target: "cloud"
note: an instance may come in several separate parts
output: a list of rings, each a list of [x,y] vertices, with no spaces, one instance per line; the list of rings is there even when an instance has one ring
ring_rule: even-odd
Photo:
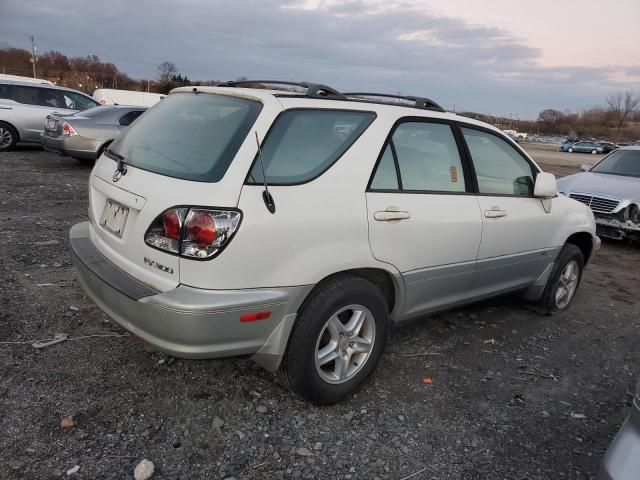
[[[251,0],[221,1],[189,0],[180,2],[112,0],[98,9],[92,4],[75,0],[57,0],[54,5],[44,1],[27,0],[0,7],[2,19],[10,19],[3,27],[4,40],[15,46],[26,46],[28,34],[35,34],[42,51],[53,49],[72,55],[98,54],[103,60],[113,61],[122,70],[136,77],[155,77],[155,65],[165,60],[173,62],[192,79],[232,79],[240,76],[318,81],[345,90],[377,90],[430,96],[449,108],[518,114],[522,117],[533,117],[545,107],[572,108],[599,103],[610,90],[627,85],[629,73],[640,69],[575,67],[547,68],[538,65],[539,51],[502,29],[468,24],[459,19],[439,16],[427,9],[405,1],[386,2],[358,0],[343,2],[320,0],[303,1]]]

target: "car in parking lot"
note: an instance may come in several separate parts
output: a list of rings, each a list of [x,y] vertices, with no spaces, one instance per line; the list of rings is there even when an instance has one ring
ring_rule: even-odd
[[[640,240],[640,146],[630,146],[619,148],[608,155],[594,166],[582,165],[583,172],[561,178],[558,182],[558,188],[564,194],[589,206],[594,213],[599,235],[620,240],[623,239]]]
[[[243,81],[216,87],[176,88],[111,144],[97,161],[89,180],[89,221],[75,225],[70,232],[71,248],[80,284],[101,309],[123,327],[160,350],[179,357],[200,358],[248,355],[268,370],[278,371],[287,387],[313,404],[333,404],[355,390],[374,370],[384,350],[389,326],[436,311],[515,291],[546,315],[569,309],[585,267],[599,245],[593,214],[587,206],[558,194],[554,176],[541,170],[517,144],[493,126],[448,112],[427,98],[365,93],[342,93],[323,85],[297,84],[303,91],[242,88]]]
[[[604,147],[597,142],[589,141],[579,141],[569,145],[563,146],[563,150],[569,153],[577,152],[579,153],[583,153],[600,154],[604,153]]]
[[[637,480],[640,475],[640,381],[636,387],[630,412],[608,449],[604,457],[602,466],[598,478],[600,480]]]
[[[98,158],[113,140],[145,111],[147,107],[123,106],[102,106],[93,108],[71,115],[47,115],[45,127],[40,136],[41,143],[45,149],[61,155],[70,156],[82,162],[93,161]]]
[[[78,91],[64,87],[58,87],[53,85],[9,80],[0,80],[0,151],[12,150],[18,142],[27,143],[40,143],[40,134],[45,127],[44,123],[48,114],[70,114],[100,105],[90,97]]]
[[[597,143],[603,147],[603,153],[610,153],[610,152],[620,147],[616,144],[611,142],[601,141]]]

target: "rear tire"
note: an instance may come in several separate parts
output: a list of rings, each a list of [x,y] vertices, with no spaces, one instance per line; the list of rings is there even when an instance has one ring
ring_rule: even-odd
[[[10,151],[14,149],[16,144],[18,140],[18,134],[15,128],[8,123],[0,122],[0,151]]]
[[[597,154],[598,153],[596,149],[593,149],[591,152],[591,154]]]
[[[544,291],[541,297],[535,304],[535,310],[544,315],[552,315],[567,310],[570,306],[580,284],[584,267],[584,259],[581,250],[576,246],[572,244],[565,244],[559,253]]]
[[[332,404],[340,401],[359,388],[376,367],[385,347],[388,328],[388,306],[380,290],[367,280],[353,276],[338,276],[318,286],[305,303],[294,325],[280,369],[280,376],[287,387],[297,395],[316,405]]]

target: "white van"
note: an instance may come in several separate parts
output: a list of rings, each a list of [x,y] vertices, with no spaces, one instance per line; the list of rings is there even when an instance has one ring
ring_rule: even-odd
[[[98,89],[94,91],[93,98],[102,105],[122,105],[143,106],[150,107],[154,105],[165,97],[165,95],[161,94],[145,92],[111,89]]]

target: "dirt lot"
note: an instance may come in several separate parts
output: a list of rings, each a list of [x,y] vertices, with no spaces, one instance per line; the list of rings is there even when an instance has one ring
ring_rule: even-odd
[[[393,332],[385,354],[375,375],[357,395],[337,406],[317,408],[294,399],[272,376],[245,359],[187,361],[144,351],[143,346],[107,320],[80,289],[71,265],[66,236],[71,225],[86,219],[88,167],[38,150],[24,149],[0,156],[0,215],[3,225],[0,243],[0,479],[129,479],[142,457],[155,462],[157,479],[287,479],[291,478],[356,479],[593,479],[603,453],[625,415],[640,368],[639,247],[607,242],[587,270],[572,310],[556,317],[540,317],[523,307],[511,296],[430,317]],[[567,155],[536,148],[531,152],[558,174],[576,170],[579,163],[595,159],[586,154],[566,163]],[[33,340],[53,337],[56,332],[66,332],[72,340],[39,351],[31,346]],[[61,418],[72,414],[76,426],[61,429]],[[66,471],[78,465],[80,470],[67,477]]]

